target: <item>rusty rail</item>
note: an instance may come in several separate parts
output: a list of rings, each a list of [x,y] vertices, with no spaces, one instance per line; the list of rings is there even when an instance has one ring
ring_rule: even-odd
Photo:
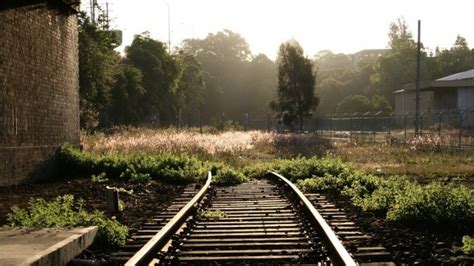
[[[318,231],[320,232],[322,238],[325,245],[330,251],[329,257],[335,265],[357,265],[356,263],[342,244],[334,232],[308,199],[306,197],[295,185],[286,178],[279,174],[275,172],[268,171],[269,175],[279,179],[282,182],[286,184],[290,187],[300,200],[303,205],[307,208],[310,213],[310,217],[313,221],[313,223]]]
[[[208,176],[206,182],[199,192],[194,196],[192,200],[185,205],[153,238],[149,241],[131,258],[127,261],[126,266],[139,265],[147,265],[154,258],[155,254],[159,252],[167,243],[171,237],[183,224],[190,215],[198,209],[198,205],[204,197],[208,191],[210,187],[212,176],[211,172],[208,172]]]

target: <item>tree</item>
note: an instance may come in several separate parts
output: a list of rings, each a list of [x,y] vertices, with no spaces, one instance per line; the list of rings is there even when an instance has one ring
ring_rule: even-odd
[[[355,113],[378,112],[388,113],[392,110],[387,100],[382,96],[374,95],[370,101],[368,97],[362,95],[350,95],[341,100],[337,105],[337,113],[346,113],[350,114]]]
[[[142,81],[145,92],[141,98],[140,109],[139,113],[141,114],[143,120],[148,121],[154,121],[157,117],[161,120],[174,120],[176,116],[175,108],[172,106],[174,94],[176,90],[178,81],[179,69],[178,63],[174,59],[167,51],[165,44],[151,38],[147,32],[140,35],[136,35],[131,45],[125,49],[126,54],[125,63],[129,64],[140,70],[143,76]]]
[[[303,130],[303,120],[304,116],[308,115],[310,111],[317,107],[319,100],[315,96],[314,92],[315,88],[315,75],[313,72],[313,66],[311,60],[304,56],[303,50],[297,41],[292,40],[281,44],[279,49],[277,62],[278,64],[278,78],[277,101],[272,106],[280,115],[286,113],[286,125],[293,126],[295,120],[299,120],[299,129]]]
[[[317,93],[321,99],[321,103],[318,107],[318,112],[328,113],[332,113],[336,111],[336,107],[338,102],[342,100],[347,94],[345,89],[347,86],[347,81],[342,81],[336,77],[331,76],[326,78],[319,82],[316,88]]]
[[[395,99],[393,92],[402,88],[403,85],[410,83],[414,83],[416,78],[416,59],[417,47],[416,42],[412,39],[412,35],[409,31],[406,22],[402,19],[398,19],[397,22],[391,23],[389,33],[390,42],[389,43],[391,50],[379,59],[379,60],[374,67],[374,73],[371,77],[371,85],[376,89],[378,94],[385,97],[393,106]],[[427,77],[426,68],[422,66],[422,70],[424,74],[422,72],[422,77]],[[426,55],[423,51],[422,56],[422,62],[426,63]]]
[[[249,98],[244,94],[246,84],[244,83],[246,70],[251,59],[251,53],[248,45],[244,38],[238,34],[228,30],[224,30],[214,34],[210,33],[205,39],[188,39],[183,41],[183,53],[194,56],[201,65],[204,72],[206,85],[207,85],[206,96],[207,100],[203,107],[204,115],[207,120],[218,117],[224,112],[228,118],[239,119],[242,112],[248,112],[242,104]]]
[[[436,73],[436,78],[442,77],[464,71],[474,68],[474,50],[470,49],[466,40],[464,37],[458,35],[456,40],[453,46],[448,50],[444,50],[440,52],[437,58],[438,67],[439,73]]]
[[[142,115],[140,112],[141,101],[146,92],[142,85],[142,75],[140,70],[130,65],[122,63],[120,71],[117,75],[116,79],[116,83],[111,92],[111,104],[109,118],[116,124],[133,124],[141,121],[143,113]]]
[[[90,130],[98,126],[105,126],[107,123],[107,112],[110,102],[110,92],[115,82],[115,77],[118,71],[120,59],[119,54],[113,50],[116,48],[116,36],[114,32],[110,31],[106,28],[102,28],[91,22],[85,13],[80,13],[79,18],[79,63],[80,105],[80,121],[81,127]]]
[[[360,95],[352,95],[346,97],[341,101],[337,104],[337,113],[346,113],[350,114],[358,112],[359,113],[365,113],[371,111],[372,111],[372,106],[370,101],[366,96]]]
[[[246,113],[256,113],[261,114],[268,113],[269,111],[267,103],[276,96],[275,91],[277,84],[277,69],[275,63],[262,53],[253,58],[251,62],[247,64],[246,71],[243,78],[243,82],[244,86],[242,92],[242,96],[246,98],[241,104]]]
[[[199,63],[198,63],[192,55],[181,53],[176,57],[180,68],[180,72],[178,86],[175,94],[176,106],[179,115],[183,114],[187,117],[192,117],[200,114],[202,103],[203,105],[206,90],[206,86],[204,78],[204,74]]]

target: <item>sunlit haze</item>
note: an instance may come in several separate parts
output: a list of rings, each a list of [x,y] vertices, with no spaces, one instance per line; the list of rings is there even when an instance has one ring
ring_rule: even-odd
[[[109,0],[110,15],[113,26],[124,31],[124,45],[129,45],[134,35],[148,30],[154,38],[168,43],[168,4],[170,8],[171,46],[179,46],[182,40],[188,38],[203,38],[209,33],[214,33],[223,29],[229,29],[242,35],[249,44],[253,54],[264,53],[274,60],[279,44],[284,41],[293,38],[300,42],[306,53],[311,56],[321,50],[329,49],[334,52],[351,53],[370,48],[385,48],[388,42],[387,31],[390,23],[400,17],[405,19],[412,33],[416,35],[416,25],[419,18],[422,22],[422,41],[426,47],[433,49],[437,46],[444,49],[452,46],[458,34],[466,38],[471,47],[474,42],[474,17],[472,13],[474,2],[470,0],[451,0],[414,1],[406,0],[389,1],[363,0],[356,1],[350,0],[316,1],[304,0],[218,0],[137,0],[133,1],[117,0]],[[83,9],[88,9],[90,1],[83,1]],[[105,5],[106,0],[99,0],[99,4]]]

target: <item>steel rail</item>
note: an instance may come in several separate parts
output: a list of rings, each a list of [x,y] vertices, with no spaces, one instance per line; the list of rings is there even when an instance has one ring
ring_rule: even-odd
[[[198,193],[194,196],[192,200],[187,203],[164,227],[155,235],[131,258],[126,262],[125,266],[140,265],[148,265],[149,263],[155,256],[166,244],[170,239],[175,232],[181,227],[186,220],[192,213],[198,209],[198,204],[204,197],[209,189],[212,178],[211,172],[208,172],[208,176],[205,184]]]
[[[334,232],[308,199],[295,185],[286,178],[276,172],[268,171],[267,173],[272,176],[277,178],[281,181],[288,185],[298,197],[299,199],[311,214],[311,218],[316,228],[321,234],[324,243],[329,250],[330,251],[329,256],[332,261],[335,265],[357,265],[356,263],[342,244]]]

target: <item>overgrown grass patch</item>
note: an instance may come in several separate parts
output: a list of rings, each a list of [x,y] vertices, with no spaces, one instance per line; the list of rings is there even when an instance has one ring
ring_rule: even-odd
[[[118,246],[124,244],[128,231],[127,227],[123,226],[117,221],[112,219],[108,219],[102,212],[96,211],[92,213],[87,212],[84,208],[84,204],[81,200],[75,201],[73,195],[58,196],[55,200],[50,201],[46,201],[40,198],[31,198],[27,208],[20,208],[16,206],[12,206],[12,211],[8,215],[7,220],[9,226],[16,227],[41,228],[53,228],[51,227],[65,228],[81,226],[98,226],[98,233],[94,245],[102,247]]]

